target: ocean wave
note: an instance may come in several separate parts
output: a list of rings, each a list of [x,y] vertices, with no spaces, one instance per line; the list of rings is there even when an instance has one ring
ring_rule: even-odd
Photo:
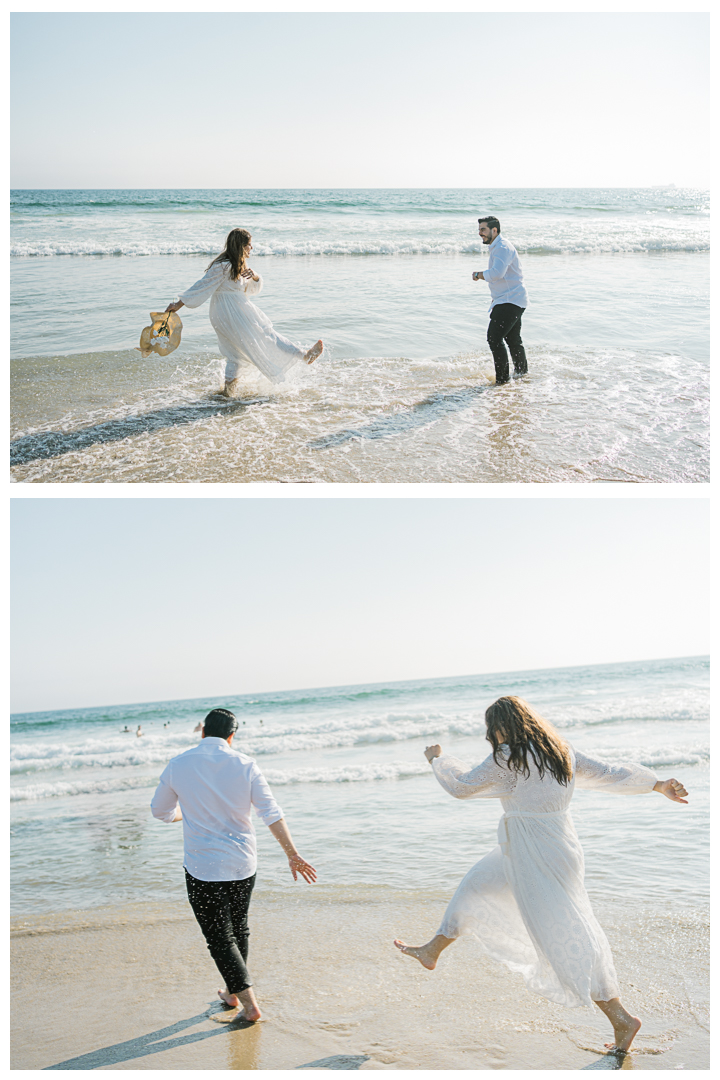
[[[368,762],[355,765],[316,766],[293,769],[263,769],[264,775],[270,785],[274,787],[307,784],[376,782],[397,781],[429,773],[428,766],[422,762],[394,761],[390,762]],[[11,789],[11,801],[33,801],[47,798],[110,794],[127,790],[156,787],[159,777],[159,772],[154,776],[132,774],[100,780],[79,778],[74,781],[59,781],[22,785]],[[705,743],[688,746],[663,746],[652,749],[605,748],[585,751],[588,756],[613,764],[634,761],[654,770],[708,764],[711,749]]]
[[[310,768],[295,770],[266,770],[264,774],[270,785],[277,786],[305,783],[340,783],[397,780],[429,773],[427,765],[405,762],[396,762],[392,763],[369,763],[361,765],[332,768]]]
[[[655,748],[631,748],[623,747],[582,750],[586,755],[592,758],[612,764],[620,764],[632,761],[654,770],[673,768],[683,766],[695,766],[708,764],[710,757],[710,746],[705,743],[677,746],[673,745],[660,746]]]
[[[481,716],[461,717],[446,717],[436,714],[403,718],[391,714],[383,719],[372,717],[350,720],[339,719],[315,725],[287,725],[275,731],[251,732],[239,729],[236,739],[237,748],[252,757],[288,753],[387,743],[401,743],[417,738],[442,735],[466,736],[484,734],[485,724]],[[189,734],[172,737],[146,735],[129,746],[121,740],[89,739],[75,746],[49,742],[40,747],[33,742],[14,746],[11,751],[11,774],[24,774],[44,771],[147,766],[166,762],[173,756],[197,744],[197,735]]]
[[[10,802],[31,801],[54,797],[66,797],[93,794],[99,795],[122,791],[156,786],[159,779],[136,775],[97,781],[88,780],[60,781],[52,783],[27,785],[11,789]]]
[[[323,242],[276,241],[271,243],[254,242],[254,256],[357,256],[486,255],[480,242],[401,240],[371,240],[336,239]],[[634,237],[630,235],[607,237],[583,236],[547,243],[530,239],[524,242],[513,236],[513,241],[520,255],[561,255],[667,253],[701,253],[710,251],[709,237],[703,234],[691,238],[650,235]],[[218,250],[217,237],[209,241],[189,241],[167,242],[130,241],[114,243],[99,241],[49,242],[17,242],[11,246],[10,253],[13,258],[68,256],[138,257],[157,256],[215,256]]]
[[[429,711],[386,712],[380,715],[338,716],[314,722],[288,720],[277,725],[240,727],[236,736],[236,748],[254,758],[356,747],[405,743],[415,740],[461,739],[468,738],[485,739],[486,730],[483,710],[449,712]],[[132,734],[89,738],[73,744],[65,741],[33,739],[16,743],[10,748],[10,771],[14,776],[41,772],[164,766],[170,758],[197,744],[198,736],[192,732],[168,734],[147,734],[139,740]],[[688,708],[688,692],[666,695],[649,710],[647,699],[627,700],[622,711],[613,703],[574,705],[547,711],[548,718],[571,740],[582,730],[594,730],[626,724],[695,723],[707,721],[707,697],[702,695]]]
[[[356,766],[321,767],[305,768],[294,770],[265,770],[264,775],[269,784],[276,786],[311,783],[346,783],[376,781],[393,781],[428,773],[428,765],[411,762],[393,762],[389,763],[368,763]],[[138,776],[114,777],[107,780],[92,780],[62,781],[24,785],[11,789],[11,802],[35,801],[47,798],[110,794],[127,790],[156,787],[160,774],[154,777],[143,775]]]

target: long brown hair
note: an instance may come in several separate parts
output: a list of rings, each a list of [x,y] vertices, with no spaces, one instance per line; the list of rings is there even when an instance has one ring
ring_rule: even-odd
[[[526,776],[530,775],[527,757],[529,751],[542,779],[547,770],[559,784],[567,785],[572,776],[572,766],[569,748],[550,723],[532,709],[529,704],[519,697],[506,696],[500,698],[486,709],[487,740],[492,744],[494,760],[500,765],[497,755],[502,744],[506,744],[511,752],[506,765]]]
[[[235,228],[228,234],[223,252],[210,262],[208,268],[218,262],[229,262],[231,270],[231,280],[236,281],[246,266],[246,249],[251,241],[251,236],[247,230]]]

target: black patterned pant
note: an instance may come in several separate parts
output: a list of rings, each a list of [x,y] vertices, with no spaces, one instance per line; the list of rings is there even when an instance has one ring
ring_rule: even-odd
[[[521,337],[521,318],[525,309],[510,303],[496,304],[490,312],[490,322],[487,333],[487,340],[493,355],[496,375],[496,384],[509,382],[509,363],[505,342],[507,342],[513,361],[515,374],[526,374],[528,369],[526,356]]]
[[[223,979],[229,993],[236,994],[252,985],[246,965],[249,945],[248,910],[256,875],[240,881],[200,881],[185,871],[188,898],[206,941],[208,949]]]

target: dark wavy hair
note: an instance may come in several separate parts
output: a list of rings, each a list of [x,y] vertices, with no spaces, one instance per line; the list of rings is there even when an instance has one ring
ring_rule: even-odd
[[[523,699],[513,696],[504,696],[495,701],[486,711],[487,738],[493,749],[493,759],[499,764],[498,755],[501,745],[506,744],[510,752],[508,760],[501,762],[528,777],[530,773],[527,757],[529,752],[542,779],[547,770],[559,784],[566,785],[572,779],[572,763],[568,745],[557,733],[551,724],[541,716]]]
[[[208,268],[218,262],[229,262],[231,270],[231,280],[236,281],[246,266],[246,250],[251,241],[251,235],[246,229],[233,228],[227,236],[224,250],[209,264]]]

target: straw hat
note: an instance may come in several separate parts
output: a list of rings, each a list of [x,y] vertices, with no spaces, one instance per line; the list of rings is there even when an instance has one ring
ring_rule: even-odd
[[[181,339],[182,322],[178,315],[173,312],[161,313],[151,312],[149,317],[153,320],[151,325],[144,328],[141,335],[139,350],[144,358],[154,352],[161,356],[166,356],[176,349]]]

